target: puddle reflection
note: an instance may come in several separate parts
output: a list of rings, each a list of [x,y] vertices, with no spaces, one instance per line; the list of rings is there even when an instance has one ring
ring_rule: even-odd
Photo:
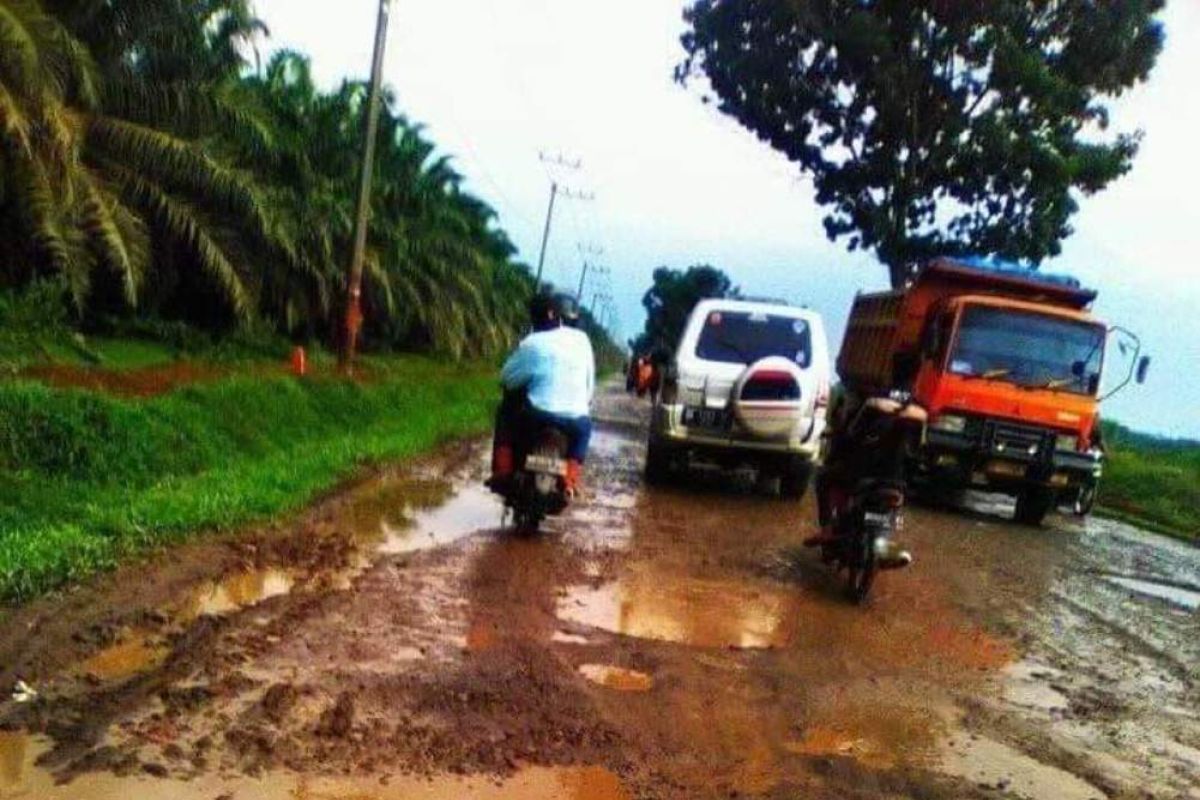
[[[105,681],[116,681],[123,680],[153,669],[161,665],[170,653],[170,649],[160,636],[145,630],[135,629],[120,636],[116,642],[93,655],[80,665],[80,672],[96,680]]]
[[[665,576],[635,570],[619,581],[599,588],[575,587],[558,603],[558,616],[562,620],[633,637],[685,644],[705,648],[764,649],[786,645],[789,637],[783,622],[793,601],[788,593],[759,589],[736,582]]]
[[[645,692],[653,689],[654,681],[650,675],[633,670],[604,664],[583,664],[578,670],[583,677],[593,683],[619,692]]]

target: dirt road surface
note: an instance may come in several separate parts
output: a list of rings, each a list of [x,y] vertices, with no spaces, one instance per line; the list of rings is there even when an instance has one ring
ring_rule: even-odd
[[[831,574],[799,543],[812,530],[813,508],[699,474],[670,489],[648,490],[639,481],[646,407],[611,390],[602,399],[589,496],[534,540],[500,531],[501,508],[479,487],[486,456],[481,444],[462,444],[338,491],[296,520],[167,552],[85,587],[5,614],[0,623],[0,682],[7,688],[22,679],[38,694],[0,701],[0,799],[389,800],[396,798],[615,800],[622,798],[1183,798],[1200,799],[1200,550],[1113,523],[1060,519],[1041,531],[1013,526],[1000,507],[980,502],[967,511],[912,510],[905,536],[918,557],[912,569],[883,575],[867,607],[848,606]]]

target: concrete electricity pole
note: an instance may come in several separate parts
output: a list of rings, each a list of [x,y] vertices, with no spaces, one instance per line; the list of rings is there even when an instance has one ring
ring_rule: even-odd
[[[354,243],[347,284],[347,305],[339,363],[344,370],[351,370],[356,352],[358,337],[362,322],[361,289],[370,211],[371,188],[376,146],[381,87],[391,0],[380,0],[375,40],[367,111],[364,123],[364,144],[356,211]]]
[[[558,179],[551,177],[551,191],[535,279],[534,293],[541,290],[545,259],[552,223],[556,199],[561,194],[564,198],[585,201],[594,200],[596,195],[574,192],[568,188],[561,187]],[[568,160],[561,154],[555,157],[548,157],[543,153],[539,153],[539,160],[544,163],[576,171],[582,167],[582,161],[578,159]]]

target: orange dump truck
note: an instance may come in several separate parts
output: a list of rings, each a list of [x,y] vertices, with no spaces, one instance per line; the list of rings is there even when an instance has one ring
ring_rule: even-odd
[[[1088,311],[1097,294],[1073,280],[981,261],[941,259],[929,263],[905,290],[857,296],[836,367],[846,389],[860,395],[907,389],[930,414],[927,438],[910,471],[911,479],[934,490],[950,492],[972,487],[1016,497],[1018,521],[1037,525],[1056,504],[1094,490],[1102,468],[1102,450],[1097,446],[1099,394],[1109,330]],[[1147,359],[1138,370],[1143,378]]]

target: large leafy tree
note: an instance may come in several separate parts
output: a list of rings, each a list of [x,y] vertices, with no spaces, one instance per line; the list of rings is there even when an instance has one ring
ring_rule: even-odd
[[[647,315],[644,331],[629,346],[637,354],[657,354],[673,351],[682,335],[690,314],[700,300],[738,297],[740,293],[726,273],[715,267],[701,264],[689,267],[686,271],[662,267],[655,270],[652,284],[643,297],[642,303]]]
[[[850,249],[872,249],[888,267],[894,284],[904,280],[912,264],[933,255],[972,252],[1038,262],[1059,252],[1080,195],[1099,191],[1129,170],[1137,149],[1138,133],[1109,133],[1107,101],[1148,76],[1162,47],[1164,32],[1155,17],[1165,0],[695,0],[685,13],[689,29],[682,39],[688,56],[676,73],[681,81],[702,73],[723,110],[808,172],[815,182],[817,201],[828,210],[824,225],[830,240],[846,239]]]

